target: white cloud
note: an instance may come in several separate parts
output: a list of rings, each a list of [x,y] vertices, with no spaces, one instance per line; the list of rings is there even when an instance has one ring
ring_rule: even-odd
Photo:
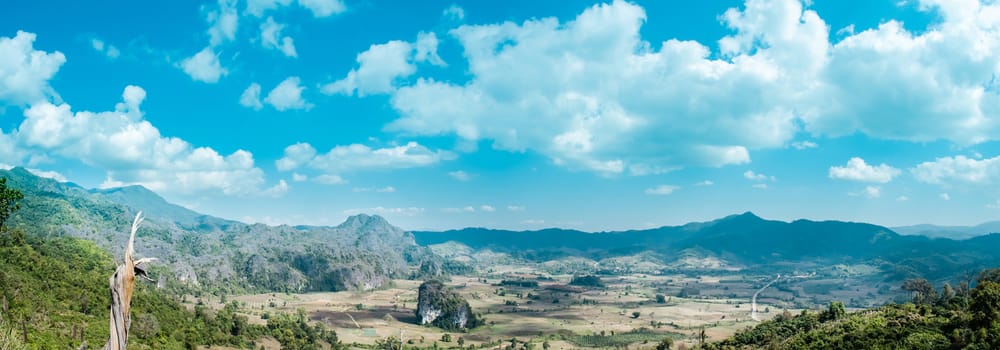
[[[810,141],[797,141],[791,143],[791,147],[797,150],[802,150],[814,148],[816,148],[819,146],[815,143]]]
[[[526,208],[525,206],[515,205],[508,205],[507,208],[508,211],[515,212],[522,212],[526,210]]]
[[[768,187],[768,185],[764,183],[756,183],[758,184],[753,184],[752,187],[758,189],[767,189]]]
[[[862,158],[856,157],[851,157],[845,166],[833,166],[829,168],[828,174],[829,178],[864,182],[883,183],[887,183],[900,174],[900,170],[883,163],[877,166],[868,165]]]
[[[392,193],[396,192],[396,189],[392,186],[387,186],[385,187],[376,189],[375,191],[381,193]]]
[[[218,8],[208,11],[205,18],[209,25],[208,32],[211,46],[216,46],[227,41],[234,41],[238,27],[239,17],[238,12],[236,8],[237,0],[218,0]]]
[[[257,83],[251,83],[244,91],[241,95],[240,100],[241,105],[255,110],[259,110],[263,107],[262,103],[260,99],[261,90],[261,86]]]
[[[292,76],[279,83],[276,87],[269,92],[264,101],[279,111],[304,109],[307,110],[314,106],[303,99],[302,92],[306,89],[301,84],[300,77]]]
[[[772,176],[768,176],[760,173],[756,173],[752,170],[748,170],[743,173],[743,177],[751,181],[765,181],[769,179],[772,181],[777,181],[776,177]]]
[[[947,193],[940,193],[939,196],[939,198],[945,201],[950,201],[951,198],[949,194]]]
[[[458,171],[453,171],[448,173],[449,176],[459,181],[464,181],[462,182],[468,181],[471,179],[471,175],[461,170],[456,170]]]
[[[369,214],[390,215],[415,216],[424,212],[426,208],[416,207],[398,207],[394,208],[390,207],[380,207],[348,209],[342,212],[346,215]]]
[[[313,178],[313,182],[314,181],[321,184],[332,185],[338,185],[347,183],[348,182],[339,176],[328,174],[322,174]]]
[[[479,209],[483,212],[495,212],[496,210],[493,206],[487,205],[481,205]]]
[[[0,36],[0,109],[3,104],[24,105],[46,100],[50,97],[56,95],[55,91],[50,87],[49,82],[66,60],[64,55],[58,51],[50,53],[32,48],[37,35],[19,30],[13,38]]]
[[[286,171],[298,168],[312,160],[317,154],[316,150],[310,144],[301,142],[285,147],[283,157],[276,161],[276,168],[280,171]]]
[[[327,17],[334,14],[338,14],[344,12],[346,8],[345,4],[340,0],[298,0],[299,4],[303,7],[310,10],[315,17]]]
[[[58,172],[49,170],[50,171],[30,168],[26,168],[29,172],[39,177],[47,178],[55,180],[59,182],[68,182],[68,180],[65,176]]]
[[[110,59],[114,59],[120,57],[120,51],[114,46],[106,43],[102,40],[98,38],[91,38],[91,44],[92,48],[96,51],[103,54]]]
[[[287,36],[281,36],[281,32],[285,26],[277,23],[273,19],[273,17],[268,17],[266,21],[260,25],[261,35],[261,43],[264,48],[280,50],[286,57],[297,57],[297,53],[295,48],[293,39]]]
[[[800,133],[829,138],[858,133],[874,138],[920,142],[946,140],[963,146],[1000,139],[1000,84],[993,77],[1000,76],[1000,38],[995,29],[1000,26],[1000,3],[924,1],[919,9],[938,19],[925,28],[908,31],[898,21],[889,20],[874,28],[830,36],[828,24],[797,0],[747,0],[742,8],[729,10],[719,19],[733,33],[718,40],[718,51],[713,51],[714,43],[674,40],[650,43],[641,39],[641,27],[647,17],[641,7],[622,1],[590,7],[568,22],[550,18],[480,25],[462,25],[449,33],[461,44],[468,67],[468,78],[459,82],[425,77],[403,81],[396,78],[415,75],[402,54],[396,55],[398,66],[379,66],[384,74],[371,92],[388,92],[400,117],[387,126],[387,130],[427,136],[454,135],[462,142],[490,141],[497,150],[540,152],[562,166],[611,173],[652,174],[648,169],[667,169],[695,165],[719,166],[748,163],[751,150],[791,147],[805,149],[816,146],[812,141],[791,141]],[[365,94],[357,74],[364,64],[327,91]]]
[[[445,17],[455,21],[462,21],[465,17],[465,13],[464,9],[456,4],[452,4],[443,11],[442,15]]]
[[[812,61],[815,55],[796,45],[826,39],[825,25],[813,14],[793,13],[778,19],[787,33],[749,33],[772,47],[745,52],[730,52],[727,59],[714,59],[709,48],[696,42],[671,40],[655,46],[640,39],[640,29],[646,15],[640,7],[626,2],[592,6],[574,20],[564,23],[552,18],[486,25],[464,25],[450,32],[462,45],[469,64],[469,81],[460,85],[425,78],[398,89],[391,101],[401,115],[388,129],[424,135],[453,134],[466,141],[492,140],[494,148],[513,151],[536,150],[565,166],[610,173],[652,174],[690,164],[717,166],[748,163],[750,149],[781,147],[796,133],[794,108],[782,101],[812,82],[806,78],[784,80],[783,69],[803,66],[802,61]],[[769,53],[774,50],[795,50],[780,57]],[[773,37],[794,41],[789,43],[769,40]],[[757,29],[741,25],[747,31]]]
[[[263,195],[271,197],[279,197],[284,196],[287,192],[289,188],[288,183],[284,180],[280,180],[279,183],[270,188],[267,189],[262,192]]]
[[[278,160],[276,164],[279,170],[285,171],[294,169],[304,165],[330,173],[337,173],[353,171],[399,169],[421,167],[433,165],[443,160],[448,160],[454,157],[452,153],[440,150],[434,151],[415,142],[410,142],[404,145],[374,149],[363,144],[340,145],[323,154],[317,154],[315,149],[307,143],[300,143],[286,147],[284,157]]]
[[[907,196],[903,195],[900,196],[895,199],[900,202],[910,201],[909,200],[909,198]]]
[[[292,176],[292,180],[296,182],[303,182],[308,180],[308,176],[306,175],[301,174],[297,173],[293,173]]]
[[[209,83],[217,83],[221,77],[227,75],[228,71],[222,67],[218,58],[212,47],[206,47],[194,55],[185,59],[180,62],[180,66],[186,74],[187,74],[194,80]]]
[[[986,204],[986,207],[992,209],[1000,209],[1000,200],[996,200],[995,202]]]
[[[960,155],[953,157],[942,157],[935,160],[921,163],[910,170],[917,180],[926,183],[944,185],[970,185],[975,186],[1000,184],[1000,156],[984,159],[974,159]]]
[[[476,208],[472,206],[466,206],[461,208],[455,207],[443,208],[442,211],[446,213],[472,213],[476,212]]]
[[[710,180],[705,180],[695,184],[695,186],[710,186],[714,185],[714,182]]]
[[[881,197],[881,188],[878,186],[867,186],[859,192],[851,192],[847,194],[854,196],[863,196],[870,199],[877,198]]]
[[[18,141],[25,146],[62,157],[76,159],[95,168],[109,169],[104,186],[140,184],[160,193],[190,194],[214,191],[229,195],[249,195],[262,193],[261,188],[265,181],[262,170],[255,167],[252,154],[241,149],[225,156],[208,147],[196,147],[179,138],[162,136],[157,128],[144,119],[140,106],[147,94],[139,86],[127,86],[122,95],[122,102],[117,104],[114,110],[105,112],[73,111],[69,104],[37,103],[24,111],[25,118],[20,125],[17,133]]]
[[[445,65],[437,53],[438,41],[434,33],[420,32],[416,43],[395,40],[382,44],[371,45],[369,49],[357,55],[358,68],[350,70],[344,78],[324,85],[320,90],[325,94],[338,94],[363,96],[372,94],[387,93],[395,91],[398,80],[413,75],[416,71],[416,63],[425,61],[437,65]]]
[[[680,188],[676,186],[666,185],[661,185],[656,187],[646,189],[644,192],[649,195],[667,195],[671,194],[676,190]]]

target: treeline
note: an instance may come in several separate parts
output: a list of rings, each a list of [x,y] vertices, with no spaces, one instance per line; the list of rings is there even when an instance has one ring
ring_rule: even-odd
[[[842,303],[832,302],[828,309],[818,313],[805,311],[793,316],[787,311],[771,320],[739,332],[729,338],[719,342],[703,344],[702,349],[739,349],[770,348],[793,349],[1000,349],[1000,269],[992,269],[982,272],[971,290],[965,282],[955,289],[946,284],[938,292],[927,280],[917,279],[904,281],[903,288],[911,293],[912,301],[902,304],[893,304],[847,314]]]

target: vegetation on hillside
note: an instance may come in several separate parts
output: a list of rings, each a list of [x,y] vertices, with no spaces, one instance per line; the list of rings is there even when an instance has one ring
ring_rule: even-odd
[[[847,314],[841,303],[831,303],[828,309],[818,313],[803,312],[794,316],[787,312],[751,328],[741,331],[729,338],[720,342],[704,344],[703,349],[862,349],[1000,349],[1000,269],[985,270],[978,279],[975,288],[970,289],[964,286],[954,289],[946,283],[938,293],[926,280],[907,280],[902,287],[912,293],[912,301],[904,304],[893,304]]]
[[[76,348],[85,341],[88,345],[103,344],[108,336],[109,302],[108,278],[114,271],[114,258],[91,241],[68,237],[51,237],[27,232],[21,227],[10,229],[0,225],[0,349],[43,349]],[[198,305],[192,313],[178,302],[178,297],[145,282],[138,282],[132,304],[132,328],[129,345],[138,349],[191,349],[201,345],[253,346],[255,340],[268,336],[277,339],[285,349],[320,349],[322,343],[332,344],[336,348],[340,346],[335,333],[320,326],[309,325],[304,314],[271,316],[266,326],[248,324],[247,317],[237,313],[238,306],[232,303],[216,313]],[[0,199],[0,211],[17,207],[16,203]],[[15,190],[4,187],[5,181],[0,181],[0,197],[6,197]],[[27,207],[17,215],[33,215]]]

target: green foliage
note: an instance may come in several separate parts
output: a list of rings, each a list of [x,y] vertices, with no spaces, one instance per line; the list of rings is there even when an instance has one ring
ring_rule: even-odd
[[[603,283],[599,277],[594,275],[585,275],[581,276],[574,276],[571,280],[569,284],[571,285],[587,287],[604,287]]]
[[[1000,283],[990,280],[1000,276],[992,270],[982,275],[978,284],[968,295],[971,303],[957,302],[966,297],[960,292],[947,290],[951,286],[943,287],[940,295],[924,280],[909,280],[904,282],[905,288],[913,293],[915,303],[892,304],[877,308],[847,314],[840,302],[832,302],[827,309],[817,314],[805,312],[793,317],[788,313],[738,332],[731,337],[720,342],[705,344],[704,349],[741,349],[745,348],[872,349],[991,349],[1000,348]],[[949,296],[948,301],[942,303],[938,295]]]
[[[20,201],[24,199],[23,193],[16,189],[7,187],[7,178],[5,177],[0,178],[0,226],[4,225],[13,212],[17,211],[20,207]]]

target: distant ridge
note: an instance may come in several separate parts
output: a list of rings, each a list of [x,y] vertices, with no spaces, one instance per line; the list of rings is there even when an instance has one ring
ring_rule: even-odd
[[[974,226],[941,226],[928,224],[924,224],[896,227],[892,228],[897,232],[904,235],[919,235],[934,238],[968,239],[993,233],[1000,233],[1000,221],[990,221]]]

